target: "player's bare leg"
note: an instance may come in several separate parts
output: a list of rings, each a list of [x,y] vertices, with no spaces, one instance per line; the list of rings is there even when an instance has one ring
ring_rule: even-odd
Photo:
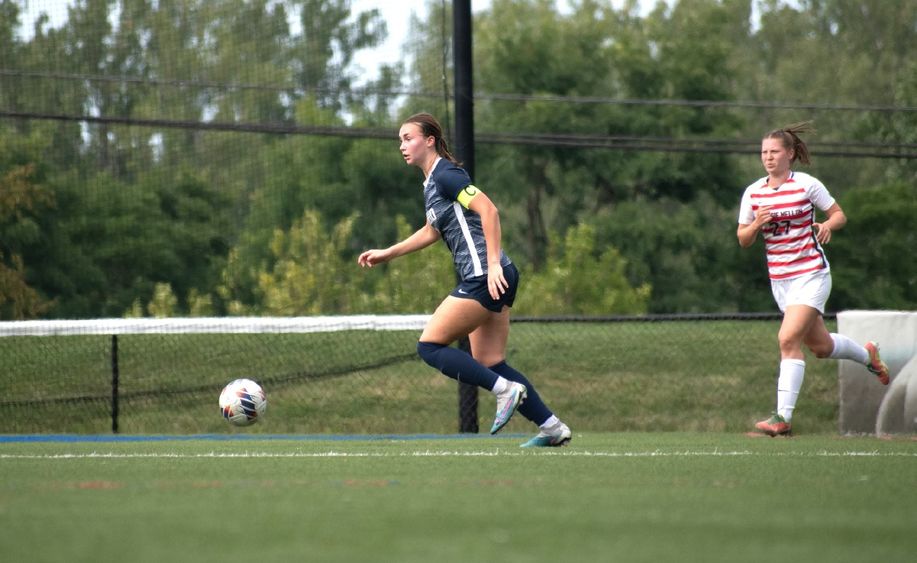
[[[787,435],[792,433],[791,421],[800,390],[804,379],[805,365],[802,343],[822,349],[830,350],[833,345],[818,310],[806,305],[791,305],[786,308],[778,335],[781,357],[777,389],[777,409],[769,418],[756,423],[755,428],[759,431],[770,436]]]
[[[881,360],[878,343],[871,341],[862,346],[846,336],[839,334],[831,334],[825,326],[823,318],[819,316],[813,324],[805,338],[805,345],[819,358],[828,358],[852,360],[865,366],[869,372],[876,376],[881,385],[889,385],[890,375],[887,365]]]
[[[508,331],[508,315],[504,326],[498,315],[496,322],[490,322],[494,314],[475,300],[447,296],[434,313],[424,330],[418,344],[418,352],[426,362],[448,376],[467,383],[475,384],[492,392],[497,397],[497,412],[491,430],[492,435],[505,426],[527,395],[526,385],[505,379],[462,351],[448,347],[452,342],[464,336],[473,334],[483,326],[487,327],[479,335],[491,335],[502,339],[503,350],[498,351],[501,358],[505,352],[505,343]],[[485,354],[496,354],[494,343],[484,344],[477,335],[475,339],[482,346]]]

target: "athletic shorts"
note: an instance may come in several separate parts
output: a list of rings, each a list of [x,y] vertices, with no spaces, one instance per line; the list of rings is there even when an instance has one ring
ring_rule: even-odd
[[[497,301],[492,298],[488,290],[487,275],[481,276],[460,282],[450,294],[459,298],[474,299],[486,308],[494,312],[501,312],[504,305],[512,307],[515,298],[519,280],[519,273],[516,267],[511,263],[503,268],[503,274],[509,286]]]
[[[781,312],[785,312],[786,308],[793,305],[807,305],[819,311],[819,313],[824,314],[824,309],[832,287],[832,279],[829,271],[820,271],[798,277],[784,280],[771,280],[772,293]]]

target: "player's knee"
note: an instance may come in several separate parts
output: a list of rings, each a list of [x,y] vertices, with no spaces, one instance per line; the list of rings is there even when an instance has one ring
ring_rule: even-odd
[[[785,352],[794,351],[801,348],[801,344],[800,340],[796,335],[781,333],[778,336],[778,343],[781,351]]]
[[[476,354],[475,355],[472,349],[472,355],[473,359],[482,365],[487,366],[491,369],[493,368],[489,366],[496,366],[505,361],[504,355],[492,353]]]
[[[438,369],[439,367],[437,360],[438,354],[445,346],[441,344],[428,342],[419,341],[417,345],[417,353],[427,364]]]
[[[829,358],[833,350],[833,342],[829,342],[827,343],[823,343],[813,344],[808,347],[817,358],[822,359]]]

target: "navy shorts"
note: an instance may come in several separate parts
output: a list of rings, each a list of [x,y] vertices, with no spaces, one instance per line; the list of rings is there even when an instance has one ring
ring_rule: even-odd
[[[498,313],[502,311],[504,305],[511,307],[514,302],[519,281],[519,273],[513,263],[503,267],[503,274],[509,286],[497,301],[489,294],[486,275],[460,282],[450,294],[454,297],[472,299],[476,300],[487,309]]]

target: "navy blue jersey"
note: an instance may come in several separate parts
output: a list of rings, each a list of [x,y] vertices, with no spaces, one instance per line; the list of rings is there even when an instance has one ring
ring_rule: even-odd
[[[487,275],[487,249],[480,216],[476,213],[463,207],[457,200],[460,191],[471,184],[471,179],[465,170],[446,159],[439,158],[435,164],[433,170],[424,185],[424,197],[427,220],[440,234],[453,256],[456,272],[463,281]],[[501,250],[501,266],[508,266],[511,262],[507,255]]]

